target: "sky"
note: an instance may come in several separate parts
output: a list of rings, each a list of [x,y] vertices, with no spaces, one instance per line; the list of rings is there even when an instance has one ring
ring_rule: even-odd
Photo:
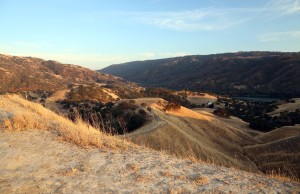
[[[197,54],[210,54],[243,51],[267,51],[300,52],[300,0],[168,0],[25,0],[0,0],[0,53],[21,56],[29,56],[58,61],[65,63],[81,65],[93,69],[100,69],[109,65],[131,61],[154,59]]]

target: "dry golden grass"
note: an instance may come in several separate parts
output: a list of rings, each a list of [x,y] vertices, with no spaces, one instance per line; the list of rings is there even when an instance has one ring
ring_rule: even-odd
[[[194,183],[198,185],[203,185],[209,183],[209,179],[207,177],[198,175],[196,176],[188,178]]]
[[[109,89],[105,88],[103,88],[102,91],[107,93],[109,95],[115,100],[121,97],[119,97],[119,96],[114,93]]]
[[[272,130],[272,131],[260,134],[260,135],[256,137],[265,143],[272,142],[296,136],[300,136],[300,126],[298,125],[294,126],[286,126]]]
[[[281,129],[277,129],[267,133],[256,132],[248,128],[248,124],[236,118],[226,119],[221,119],[210,113],[204,114],[204,111],[195,111],[187,109],[183,107],[179,110],[163,111],[161,106],[157,104],[158,101],[165,102],[161,99],[138,99],[140,103],[147,103],[151,106],[153,118],[151,122],[134,132],[128,135],[129,139],[138,145],[142,145],[159,151],[164,150],[169,154],[181,158],[188,158],[193,163],[197,162],[210,163],[245,170],[252,172],[257,172],[281,168],[285,165],[286,169],[294,169],[294,176],[299,176],[300,168],[296,164],[299,159],[300,154],[294,152],[298,150],[299,132],[299,126],[285,127]],[[288,177],[291,176],[289,172]]]
[[[126,141],[124,137],[123,139],[115,136],[110,136],[86,124],[79,120],[76,124],[69,120],[63,117],[58,115],[38,104],[27,101],[16,95],[4,95],[0,97],[0,111],[5,111],[13,114],[13,118],[6,118],[1,124],[1,117],[0,120],[0,128],[13,131],[20,131],[33,129],[48,130],[58,135],[64,140],[71,142],[83,147],[92,146],[100,148],[107,148],[117,150],[124,150],[130,148],[144,149]],[[189,139],[181,139],[183,133],[188,133],[183,130],[185,126],[176,125],[181,128],[175,131],[173,127],[167,126],[148,134],[139,137],[141,141],[147,147],[151,147],[158,150],[165,150],[166,153],[171,153],[178,157],[189,158],[193,162],[202,162],[196,153],[206,152],[207,156],[217,150],[208,150],[200,145],[193,147],[190,143],[196,138],[201,140],[201,144],[206,143],[208,148],[214,145],[209,143],[212,141],[210,138],[215,136],[206,136],[210,133],[217,133],[209,124],[209,131],[199,131],[199,134],[195,133],[191,130],[188,135]],[[283,180],[294,180],[281,174],[271,173],[269,176],[276,179]],[[135,171],[136,171],[140,168],[135,164],[127,167]],[[199,179],[194,181],[198,184],[206,183],[205,179],[201,180]],[[169,116],[167,122],[175,121],[175,125],[178,120],[173,119]],[[136,177],[140,180],[142,180],[146,177]],[[208,122],[204,120],[202,124],[207,124]],[[73,170],[67,173],[68,174],[72,174]],[[220,134],[224,135],[223,130]],[[221,153],[217,153],[222,157]],[[244,141],[246,139],[240,139]],[[222,144],[223,146],[227,144]],[[152,146],[157,145],[157,147]]]
[[[164,150],[169,154],[175,155],[176,157],[189,158],[192,162],[209,161],[212,163],[221,164],[227,166],[241,166],[245,169],[255,169],[255,166],[249,166],[252,164],[242,157],[242,150],[239,146],[239,142],[243,143],[248,141],[247,137],[242,139],[243,136],[238,136],[238,132],[234,133],[233,136],[228,135],[225,133],[231,133],[230,129],[227,131],[223,131],[229,128],[225,126],[215,126],[208,121],[189,119],[191,118],[173,117],[169,115],[164,118],[164,115],[158,115],[167,122],[165,125],[159,127],[155,130],[129,137],[133,142],[139,145],[143,145],[159,151]],[[231,151],[234,150],[237,152],[239,158],[235,157],[235,153]]]
[[[65,90],[60,90],[51,95],[48,99],[47,97],[47,101],[49,101],[54,102],[58,100],[62,100],[66,99],[66,94],[71,90],[69,89],[63,89]]]
[[[173,174],[171,172],[167,171],[161,171],[161,174],[165,177],[173,177]]]
[[[193,104],[199,104],[197,105],[206,104],[209,100],[210,102],[214,102],[218,99],[216,97],[208,94],[203,95],[205,96],[195,95],[189,95],[187,98],[187,100],[191,102]]]
[[[79,169],[73,168],[69,168],[65,170],[61,173],[60,174],[64,176],[72,176],[76,174],[78,170]]]
[[[89,146],[95,146],[101,148],[109,148],[114,149],[121,148],[126,149],[130,147],[134,147],[134,145],[124,140],[114,136],[110,136],[90,126],[79,120],[75,123],[63,117],[58,115],[51,111],[38,104],[30,102],[15,95],[5,95],[0,97],[0,103],[1,109],[5,111],[13,114],[13,119],[5,118],[1,126],[7,130],[18,131],[34,129],[49,130],[57,133],[63,139],[84,147]]]
[[[127,165],[127,169],[135,171],[139,170],[139,166],[135,164],[127,164],[126,167]]]
[[[167,192],[169,194],[180,194],[191,193],[182,188],[178,188],[174,189],[175,188],[169,188]]]
[[[187,179],[185,175],[179,175],[177,176],[176,177],[176,178],[182,180],[186,180]]]
[[[282,172],[279,168],[279,170],[273,170],[266,172],[266,176],[271,178],[285,182],[289,182],[293,181],[296,182],[300,182],[300,179],[293,175],[293,173],[291,172],[287,174],[286,172]]]
[[[148,175],[135,174],[135,181],[142,183],[146,183],[150,181],[152,179],[150,178],[154,178],[152,176]]]
[[[284,102],[280,105],[279,104],[278,108],[273,111],[267,114],[272,115],[279,115],[280,112],[284,112],[285,111],[292,112],[290,111],[294,112],[295,110],[300,108],[300,98],[296,98],[292,99],[296,101],[294,102],[296,103]]]

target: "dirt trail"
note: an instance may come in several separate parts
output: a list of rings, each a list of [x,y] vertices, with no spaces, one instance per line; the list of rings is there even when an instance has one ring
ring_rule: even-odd
[[[158,150],[163,150],[181,157],[194,157],[203,160],[207,160],[227,166],[234,166],[238,168],[250,171],[264,171],[277,170],[276,165],[281,168],[285,166],[292,169],[294,175],[299,174],[299,155],[296,150],[299,149],[300,144],[293,144],[294,141],[293,136],[299,137],[299,126],[291,127],[286,127],[283,129],[277,129],[270,133],[264,133],[253,130],[249,128],[247,123],[235,117],[227,118],[220,118],[205,109],[200,109],[192,110],[182,107],[178,110],[165,111],[163,106],[157,104],[163,104],[163,99],[138,99],[137,103],[147,103],[151,108],[151,120],[148,124],[128,135],[130,140],[138,144]]]

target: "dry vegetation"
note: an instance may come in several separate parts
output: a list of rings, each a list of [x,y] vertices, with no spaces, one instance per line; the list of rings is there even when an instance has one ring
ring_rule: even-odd
[[[255,172],[261,170],[264,172],[271,172],[274,174],[275,169],[280,176],[287,175],[292,178],[299,176],[299,166],[297,162],[300,155],[294,151],[298,149],[297,144],[299,137],[299,127],[288,127],[277,129],[268,133],[253,134],[247,129],[239,128],[243,125],[231,125],[215,118],[212,114],[192,111],[183,107],[178,110],[161,110],[165,107],[157,104],[158,100],[164,105],[163,99],[136,99],[137,104],[146,104],[151,107],[150,117],[152,117],[150,122],[138,130],[124,137],[141,146],[152,148],[159,151],[164,151],[177,157],[188,158],[195,162],[204,161],[211,163],[228,166]],[[94,146],[99,148],[124,149],[135,147],[135,145],[128,142],[123,138],[108,135],[84,123],[80,120],[75,124],[69,120],[58,115],[40,105],[27,101],[15,95],[6,95],[0,97],[0,102],[1,110],[12,115],[2,121],[3,128],[13,131],[21,131],[33,129],[47,130],[57,134],[60,138],[74,143],[81,146]],[[234,119],[235,124],[239,122]]]
[[[164,111],[164,106],[165,102],[161,99],[135,99],[139,103],[145,103],[152,107],[151,115],[152,113],[153,120],[146,125],[134,132],[129,134],[129,138],[135,143],[158,150],[164,150],[179,157],[191,158],[194,160],[201,160],[223,165],[228,166],[234,166],[241,169],[245,169],[253,171],[258,171],[256,165],[247,159],[243,154],[243,145],[251,145],[257,142],[254,138],[245,131],[231,126],[215,118],[215,116],[211,114],[202,114],[183,107],[177,110]]]
[[[201,95],[191,94],[187,96],[187,100],[189,100],[192,104],[196,104],[200,105],[203,104],[207,104],[209,102],[213,102],[213,103],[217,101],[217,97],[211,95],[206,93],[204,93]]]
[[[72,121],[58,115],[38,104],[27,101],[21,98],[16,95],[6,95],[4,96],[0,96],[0,104],[1,110],[9,112],[13,115],[12,118],[5,118],[3,123],[3,127],[8,130],[19,131],[34,129],[50,130],[56,133],[65,140],[70,141],[78,145],[83,146],[95,146],[101,148],[125,148],[131,145],[125,141],[113,136],[109,136],[90,126],[79,120],[75,125]]]
[[[296,109],[300,109],[300,98],[293,98],[295,99],[290,99],[294,101],[293,103],[289,102],[282,102],[278,107],[278,108],[273,111],[267,114],[274,116],[275,115],[279,115],[281,111],[282,112],[286,111],[290,112],[294,112]]]
[[[0,92],[32,91],[37,90],[55,91],[59,89],[66,89],[70,83],[74,84],[78,83],[83,84],[100,83],[104,84],[109,83],[111,86],[116,85],[119,87],[126,87],[130,88],[130,86],[136,87],[126,82],[121,79],[114,76],[93,71],[89,69],[74,65],[67,64],[63,64],[55,61],[47,61],[42,59],[30,57],[20,57],[0,54]]]
[[[275,172],[281,176],[287,176],[291,178],[300,177],[299,161],[300,157],[299,152],[299,148],[300,126],[288,127],[279,128],[267,133],[258,132],[249,128],[246,123],[236,117],[226,118],[221,118],[214,115],[203,109],[199,109],[196,111],[181,107],[181,109],[165,111],[164,106],[165,102],[161,99],[135,99],[139,103],[145,103],[151,107],[152,120],[148,124],[129,134],[130,140],[138,144],[158,150],[163,150],[178,157],[190,158],[196,161],[200,160],[229,167],[233,166],[236,168],[256,172],[260,171],[268,173]]]
[[[234,193],[247,192],[277,192],[281,193],[292,192],[299,192],[299,183],[292,182],[285,180],[276,180],[260,175],[222,167],[205,163],[198,163],[196,159],[191,156],[192,160],[184,160],[159,152],[153,151],[132,145],[123,139],[105,134],[81,122],[75,124],[35,103],[27,101],[15,95],[0,96],[0,120],[1,125],[0,136],[0,193],[98,193],[139,193],[143,192],[150,193],[181,192],[185,193],[218,192]],[[146,103],[151,105],[151,98]],[[67,141],[61,141],[58,136]],[[208,122],[205,116],[203,121]]]

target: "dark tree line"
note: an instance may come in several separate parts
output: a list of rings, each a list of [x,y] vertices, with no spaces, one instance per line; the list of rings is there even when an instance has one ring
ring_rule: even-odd
[[[242,100],[244,101],[228,98],[218,99],[218,101],[225,104],[225,110],[226,114],[234,115],[249,123],[250,128],[261,131],[270,131],[277,128],[284,126],[292,126],[296,124],[300,124],[300,113],[299,108],[293,112],[282,112],[277,116],[271,116],[267,113],[271,112],[277,108],[276,102],[264,102],[258,101]],[[290,103],[294,103],[291,100]]]
[[[69,111],[68,116],[71,120],[75,122],[79,118],[85,122],[102,131],[113,134],[122,134],[133,131],[142,126],[146,121],[147,116],[147,112],[143,109],[138,108],[138,107],[133,100],[125,101],[118,103],[109,102],[104,104],[100,102],[94,101],[72,102],[68,101],[60,101],[64,108]]]
[[[144,92],[143,91],[143,96],[146,97],[158,98],[162,98],[167,101],[174,104],[178,104],[185,107],[191,108],[192,106],[192,105],[187,99],[187,95],[183,93],[176,94],[175,91],[163,88],[146,88]]]

